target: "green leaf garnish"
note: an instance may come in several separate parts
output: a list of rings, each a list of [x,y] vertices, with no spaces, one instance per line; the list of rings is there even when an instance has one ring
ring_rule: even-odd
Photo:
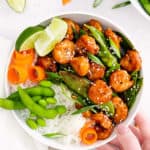
[[[130,1],[126,1],[121,3],[120,3],[113,6],[112,9],[114,9],[124,7],[130,5],[132,3]]]
[[[94,0],[93,5],[94,8],[98,7],[101,3],[103,0]]]
[[[64,136],[66,135],[58,132],[54,132],[56,133],[47,133],[43,135],[44,137],[49,138],[59,138],[63,136]]]

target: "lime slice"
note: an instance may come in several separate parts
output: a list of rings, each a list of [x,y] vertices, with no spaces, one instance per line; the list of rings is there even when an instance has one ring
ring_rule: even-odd
[[[34,43],[42,32],[44,31],[44,28],[41,26],[36,26],[32,27],[29,27],[22,32],[19,36],[16,42],[15,48],[17,49],[15,50],[22,51],[20,50],[25,50],[29,49],[34,48]]]
[[[11,8],[17,12],[22,12],[23,11],[25,6],[26,0],[7,0],[8,4]]]
[[[67,31],[67,27],[68,27],[66,22],[59,18],[53,18],[50,25],[48,26],[47,27],[39,37],[36,41],[35,44],[35,48],[37,52],[40,56],[44,56],[51,52],[54,48],[56,44],[60,42],[65,36]]]

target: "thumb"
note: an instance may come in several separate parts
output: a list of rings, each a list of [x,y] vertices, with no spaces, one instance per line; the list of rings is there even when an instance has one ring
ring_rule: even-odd
[[[124,125],[119,125],[117,128],[117,138],[119,142],[123,149],[124,150],[141,150],[141,147],[139,143],[137,138],[136,137],[131,131],[131,130]]]

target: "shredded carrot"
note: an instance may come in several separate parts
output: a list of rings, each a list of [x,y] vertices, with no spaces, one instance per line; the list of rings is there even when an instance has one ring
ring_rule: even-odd
[[[83,129],[89,128],[93,128],[95,124],[95,121],[93,120],[89,120],[91,121],[86,122],[82,128],[80,130],[80,134],[83,134],[81,133],[85,130]]]
[[[31,66],[29,69],[29,79],[33,82],[38,82],[44,79],[45,79],[45,72],[43,68],[39,66]]]
[[[16,65],[9,67],[8,72],[8,81],[13,84],[16,84],[23,83],[27,80],[28,74],[26,70],[22,67],[20,66],[14,66]]]
[[[33,63],[35,56],[35,51],[32,49],[28,49],[30,50],[27,50],[19,52],[15,50],[12,57],[12,62],[10,63],[17,65],[31,65]]]
[[[96,131],[94,128],[84,128],[84,130],[80,133],[81,141],[85,144],[90,145],[96,142],[98,138]]]
[[[69,3],[70,2],[72,1],[70,0],[62,0],[62,4],[65,5]]]

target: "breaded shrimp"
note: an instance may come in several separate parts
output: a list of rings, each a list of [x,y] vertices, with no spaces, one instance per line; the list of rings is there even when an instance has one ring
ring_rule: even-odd
[[[127,106],[120,97],[113,97],[112,99],[112,103],[113,103],[115,107],[115,111],[114,122],[117,124],[123,121],[127,118],[128,112],[128,107]]]
[[[130,72],[135,71],[139,71],[141,69],[142,61],[140,56],[138,52],[139,51],[133,50],[128,50],[124,57],[122,58],[120,62],[121,66],[122,67],[128,71]]]
[[[121,92],[125,91],[131,87],[133,86],[134,82],[135,81],[131,80],[131,76],[128,74],[126,70],[116,70],[118,71],[114,71],[110,76],[110,78],[109,82],[111,87],[117,92]]]
[[[87,76],[89,80],[93,81],[99,79],[103,78],[105,73],[105,68],[102,66],[93,62],[90,63],[90,68]]]
[[[61,64],[65,64],[69,63],[72,58],[74,57],[75,53],[75,47],[73,42],[69,40],[66,39],[57,44],[56,45],[53,51],[52,50],[52,54],[54,58],[56,61],[57,62]]]
[[[74,36],[73,31],[74,30],[72,29],[77,30],[75,31],[79,33],[80,29],[80,26],[76,23],[70,19],[66,18],[62,19],[67,23],[68,27],[67,34],[66,35],[66,39],[73,40]]]
[[[110,87],[102,80],[97,80],[92,84],[94,85],[91,85],[88,91],[88,96],[90,99],[92,101],[96,104],[100,104],[105,102],[109,102],[107,101],[111,100],[112,96],[112,91]]]
[[[88,72],[90,67],[88,58],[83,56],[78,56],[80,57],[74,57],[71,61],[70,63],[72,67],[76,72],[77,74],[81,76],[85,76]]]
[[[77,40],[76,45],[77,52],[81,50],[90,52],[90,53],[94,54],[94,55],[98,53],[99,49],[99,47],[96,43],[95,39],[94,38],[87,35],[83,35]]]
[[[105,30],[105,34],[107,37],[112,39],[118,48],[120,48],[120,43],[122,39],[121,40],[121,36],[120,38],[116,33],[112,31],[113,30],[109,28]]]

